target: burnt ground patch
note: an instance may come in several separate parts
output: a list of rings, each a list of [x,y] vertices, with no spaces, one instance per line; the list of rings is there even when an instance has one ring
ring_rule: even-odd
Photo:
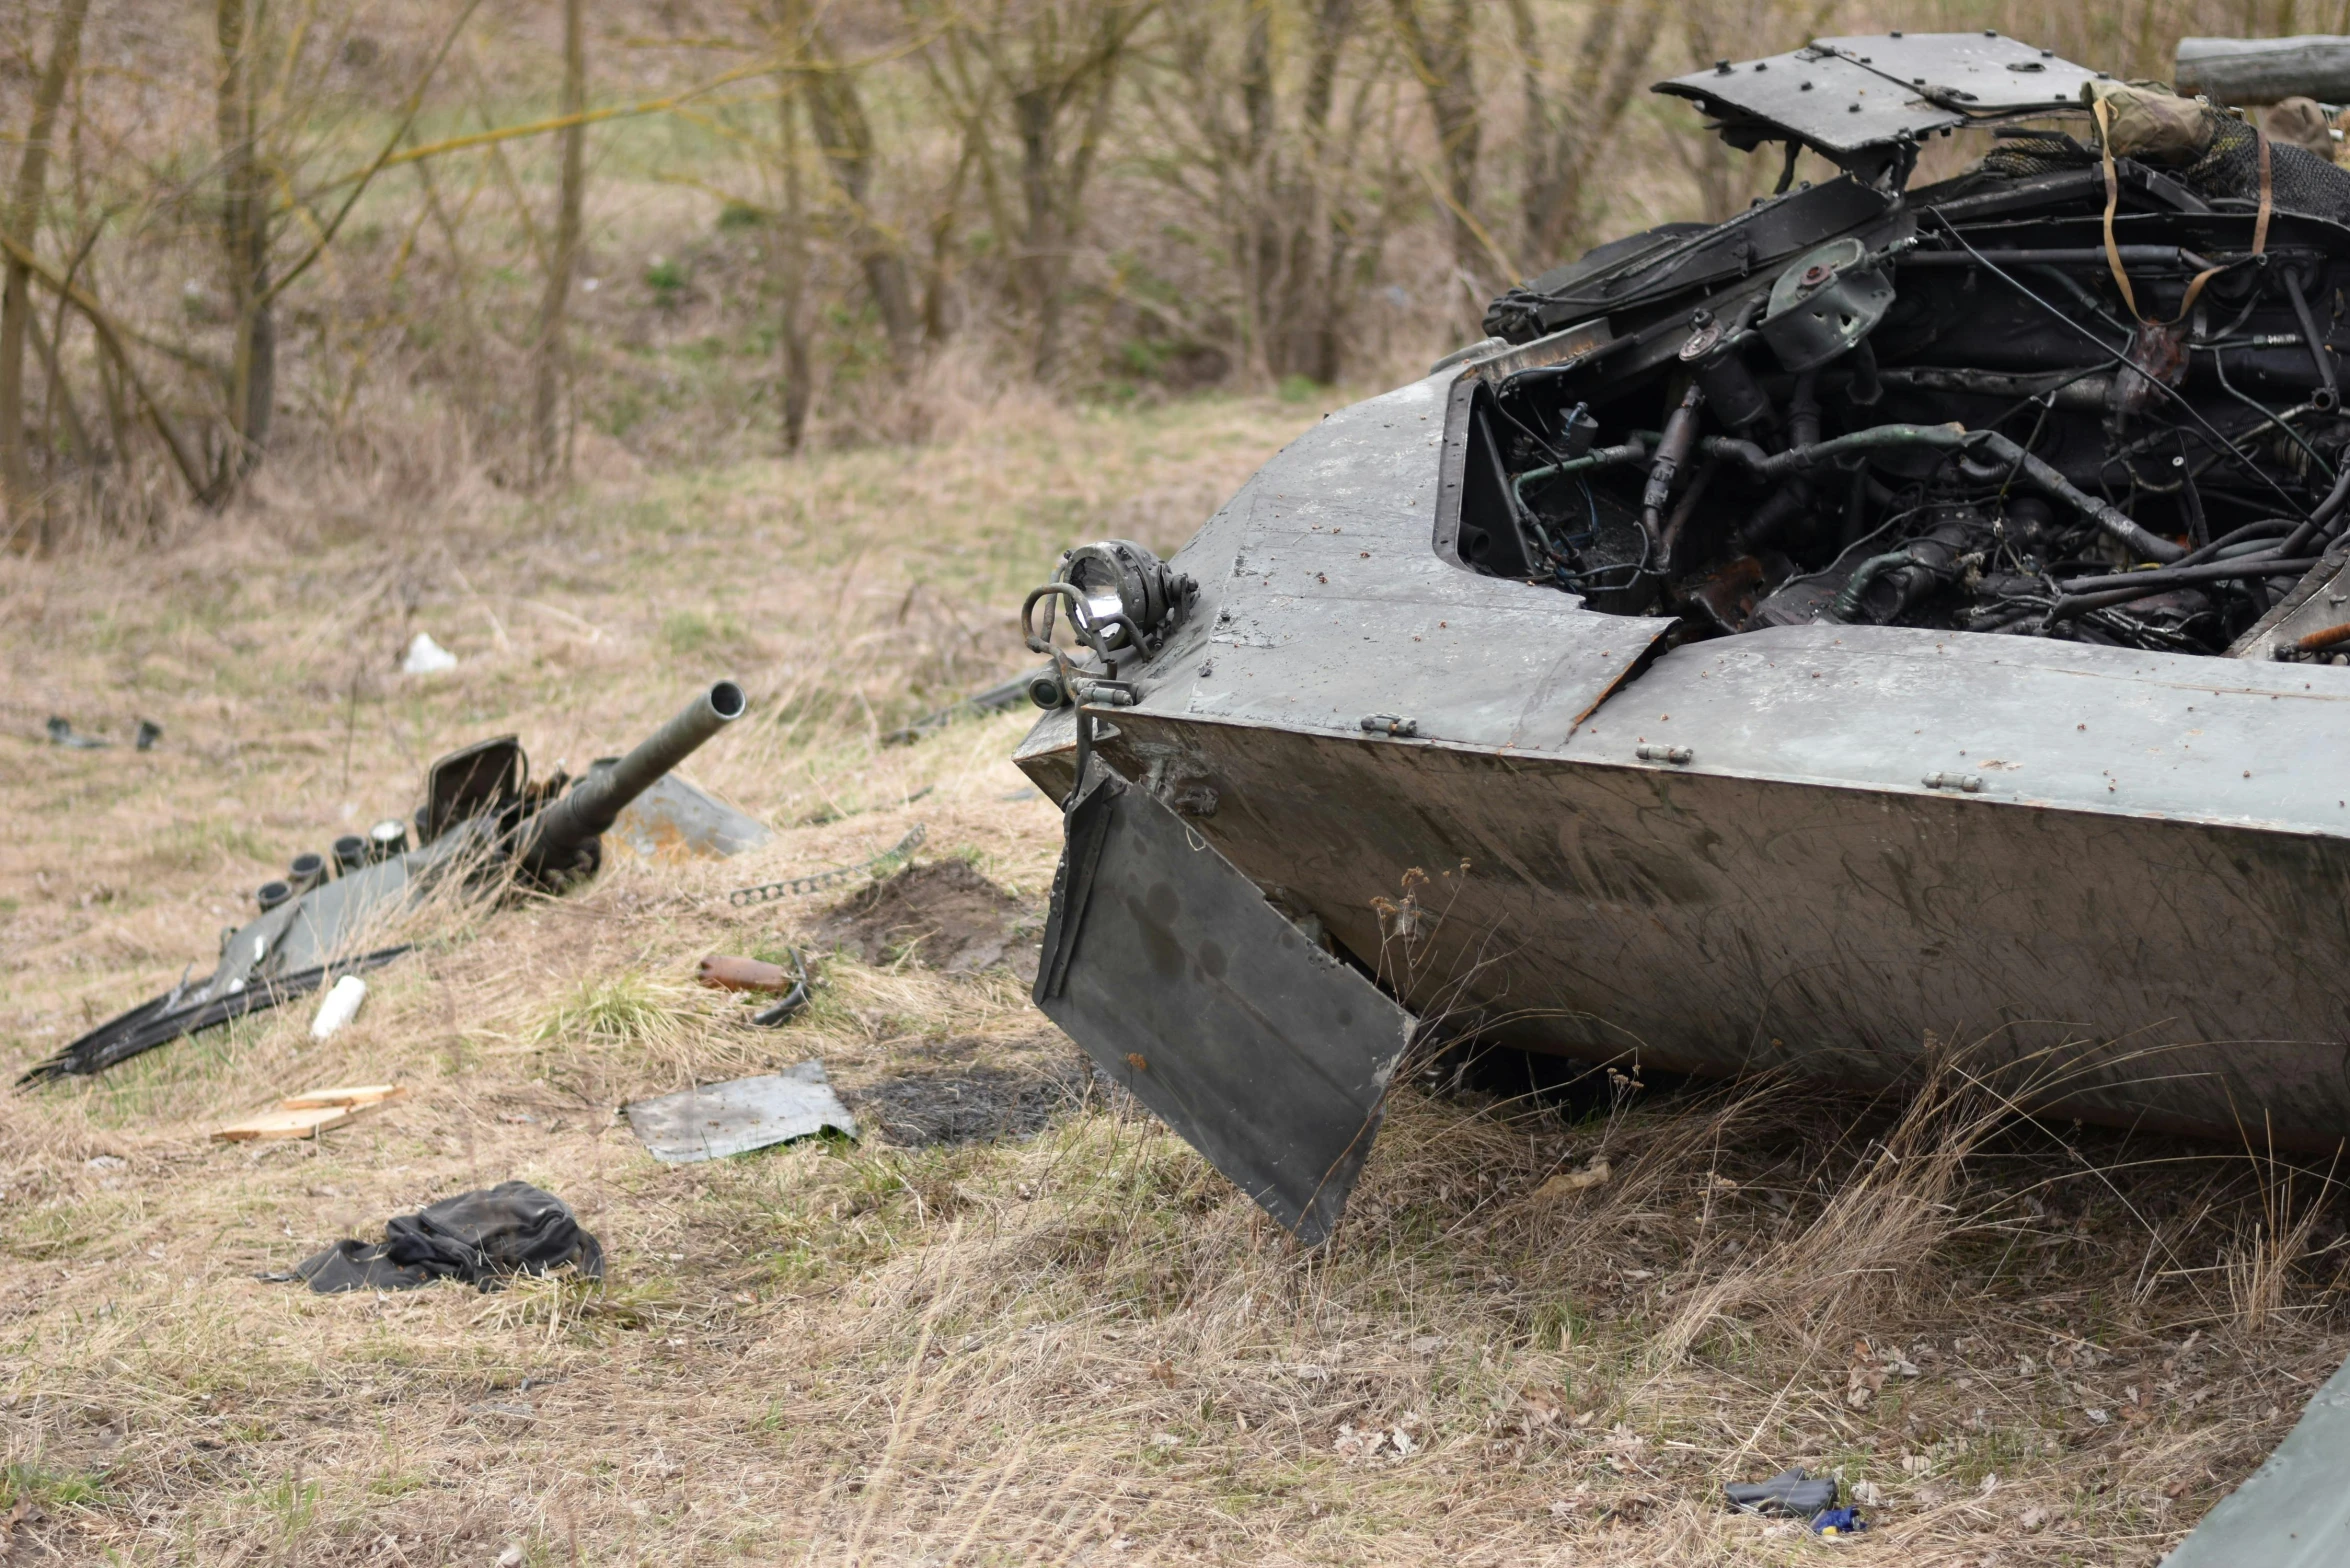
[[[864,1127],[899,1146],[956,1145],[1028,1138],[1045,1129],[1057,1116],[1101,1094],[1093,1065],[1071,1048],[1048,1060],[1025,1060],[1009,1066],[979,1063],[907,1072],[843,1094]]]
[[[969,973],[1008,963],[1017,971],[1033,974],[1039,919],[965,860],[947,859],[908,866],[887,880],[873,884],[825,912],[814,933],[818,946],[851,954],[873,967],[887,967],[907,960],[946,973]]]

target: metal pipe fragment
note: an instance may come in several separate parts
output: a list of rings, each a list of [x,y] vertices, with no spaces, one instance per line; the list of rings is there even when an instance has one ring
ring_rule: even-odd
[[[746,709],[745,695],[733,681],[717,681],[636,748],[612,763],[593,767],[559,799],[520,826],[516,860],[521,869],[533,874],[565,869],[580,847],[610,828],[625,807]]]
[[[2054,468],[1995,431],[1970,431],[1956,423],[1936,425],[1888,424],[1868,428],[1775,454],[1767,454],[1754,443],[1723,437],[1707,437],[1702,450],[1742,463],[1760,478],[1770,479],[1805,472],[1845,454],[1914,446],[1988,456],[2050,496],[2065,503],[2106,533],[2147,559],[2165,563],[2176,562],[2186,553],[2185,548],[2156,536],[2112,506],[2076,488]]]
[[[1680,466],[1698,442],[1699,411],[1705,402],[1704,389],[1693,381],[1680,403],[1669,416],[1649,471],[1642,503],[1641,524],[1660,560],[1664,554],[1664,519],[1662,513]]]

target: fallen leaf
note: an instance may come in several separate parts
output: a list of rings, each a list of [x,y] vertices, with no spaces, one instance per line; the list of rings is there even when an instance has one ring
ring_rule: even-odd
[[[1532,1196],[1536,1202],[1546,1202],[1568,1195],[1593,1189],[1606,1183],[1612,1175],[1610,1162],[1604,1157],[1592,1159],[1582,1170],[1556,1173],[1539,1185]]]
[[[1848,1371],[1847,1404],[1855,1409],[1863,1409],[1882,1388],[1888,1374],[1887,1368],[1855,1366]]]

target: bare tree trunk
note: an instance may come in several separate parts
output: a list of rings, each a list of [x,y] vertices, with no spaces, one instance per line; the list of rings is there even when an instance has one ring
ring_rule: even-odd
[[[1015,135],[1020,147],[1021,179],[1026,222],[1021,266],[1036,318],[1032,370],[1038,380],[1051,380],[1060,369],[1066,288],[1083,200],[1132,34],[1153,7],[1154,0],[1099,0],[1066,18],[1049,6],[1038,6],[1029,22],[1026,63],[1008,83]],[[1076,144],[1062,153],[1064,121],[1076,120]],[[1069,40],[1078,20],[1090,24],[1082,38]]]
[[[1525,93],[1527,147],[1523,193],[1524,261],[1538,271],[1561,259],[1582,230],[1585,197],[1591,174],[1640,82],[1660,24],[1661,0],[1596,0],[1586,14],[1569,81],[1558,103],[1550,99],[1541,44],[1527,0],[1510,0]]]
[[[1439,140],[1450,237],[1456,265],[1469,276],[1483,276],[1491,270],[1485,239],[1478,233],[1475,220],[1481,143],[1480,101],[1475,81],[1471,51],[1475,12],[1472,0],[1444,0],[1444,11],[1432,20],[1423,14],[1424,5],[1432,10],[1437,0],[1391,0],[1398,31],[1426,98]]]
[[[1026,219],[1023,275],[1028,283],[1036,322],[1031,372],[1040,380],[1050,379],[1058,364],[1061,324],[1061,289],[1066,270],[1066,256],[1053,201],[1057,96],[1050,87],[1039,84],[1013,95],[1012,104],[1015,134],[1019,143],[1021,184]]]
[[[561,132],[561,168],[556,226],[537,326],[532,424],[534,481],[542,483],[568,467],[569,442],[559,439],[557,414],[568,360],[565,332],[566,310],[580,243],[584,197],[584,125],[572,124]],[[573,117],[585,110],[586,62],[584,30],[584,0],[564,0],[564,72],[559,111]]]
[[[269,282],[268,189],[257,148],[246,0],[216,0],[216,34],[220,57],[217,122],[224,185],[221,222],[235,335],[227,398],[230,442],[209,482],[204,499],[219,505],[261,460],[266,450],[274,402],[275,334]]]
[[[955,330],[949,291],[952,282],[954,253],[962,214],[963,196],[972,169],[985,152],[967,129],[953,175],[936,196],[929,225],[929,260],[924,272],[921,309],[925,347],[935,350],[943,345]]]
[[[11,255],[0,275],[0,495],[13,542],[30,543],[31,482],[24,442],[23,396],[25,347],[32,308],[28,268]],[[88,0],[62,0],[53,28],[48,61],[36,89],[32,116],[12,198],[4,219],[8,235],[29,252],[35,245],[58,107],[75,69]]]
[[[802,450],[811,399],[811,357],[805,309],[807,255],[805,201],[796,108],[799,95],[787,88],[779,94],[779,134],[783,198],[774,237],[781,288],[779,343],[781,358],[780,412],[783,449],[787,455]]]
[[[1270,359],[1277,374],[1298,373],[1325,385],[1336,381],[1340,368],[1340,323],[1346,307],[1339,290],[1331,286],[1348,244],[1345,224],[1334,207],[1333,146],[1330,131],[1339,57],[1356,24],[1355,0],[1321,0],[1316,8],[1306,77],[1300,99],[1300,145],[1296,169],[1274,196],[1288,229],[1281,246],[1277,292],[1268,306]]]
[[[875,138],[854,79],[831,55],[820,27],[806,23],[803,45],[811,60],[805,76],[805,97],[813,133],[834,180],[850,210],[849,244],[883,324],[893,357],[901,366],[913,359],[923,332],[903,245],[874,219],[870,203],[876,154]]]

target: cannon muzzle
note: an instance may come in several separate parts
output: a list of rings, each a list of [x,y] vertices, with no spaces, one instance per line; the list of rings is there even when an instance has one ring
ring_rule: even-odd
[[[571,872],[581,849],[611,827],[622,810],[746,709],[746,698],[737,683],[719,680],[643,742],[618,760],[598,763],[556,801],[518,827],[517,865],[527,875],[541,878]]]

